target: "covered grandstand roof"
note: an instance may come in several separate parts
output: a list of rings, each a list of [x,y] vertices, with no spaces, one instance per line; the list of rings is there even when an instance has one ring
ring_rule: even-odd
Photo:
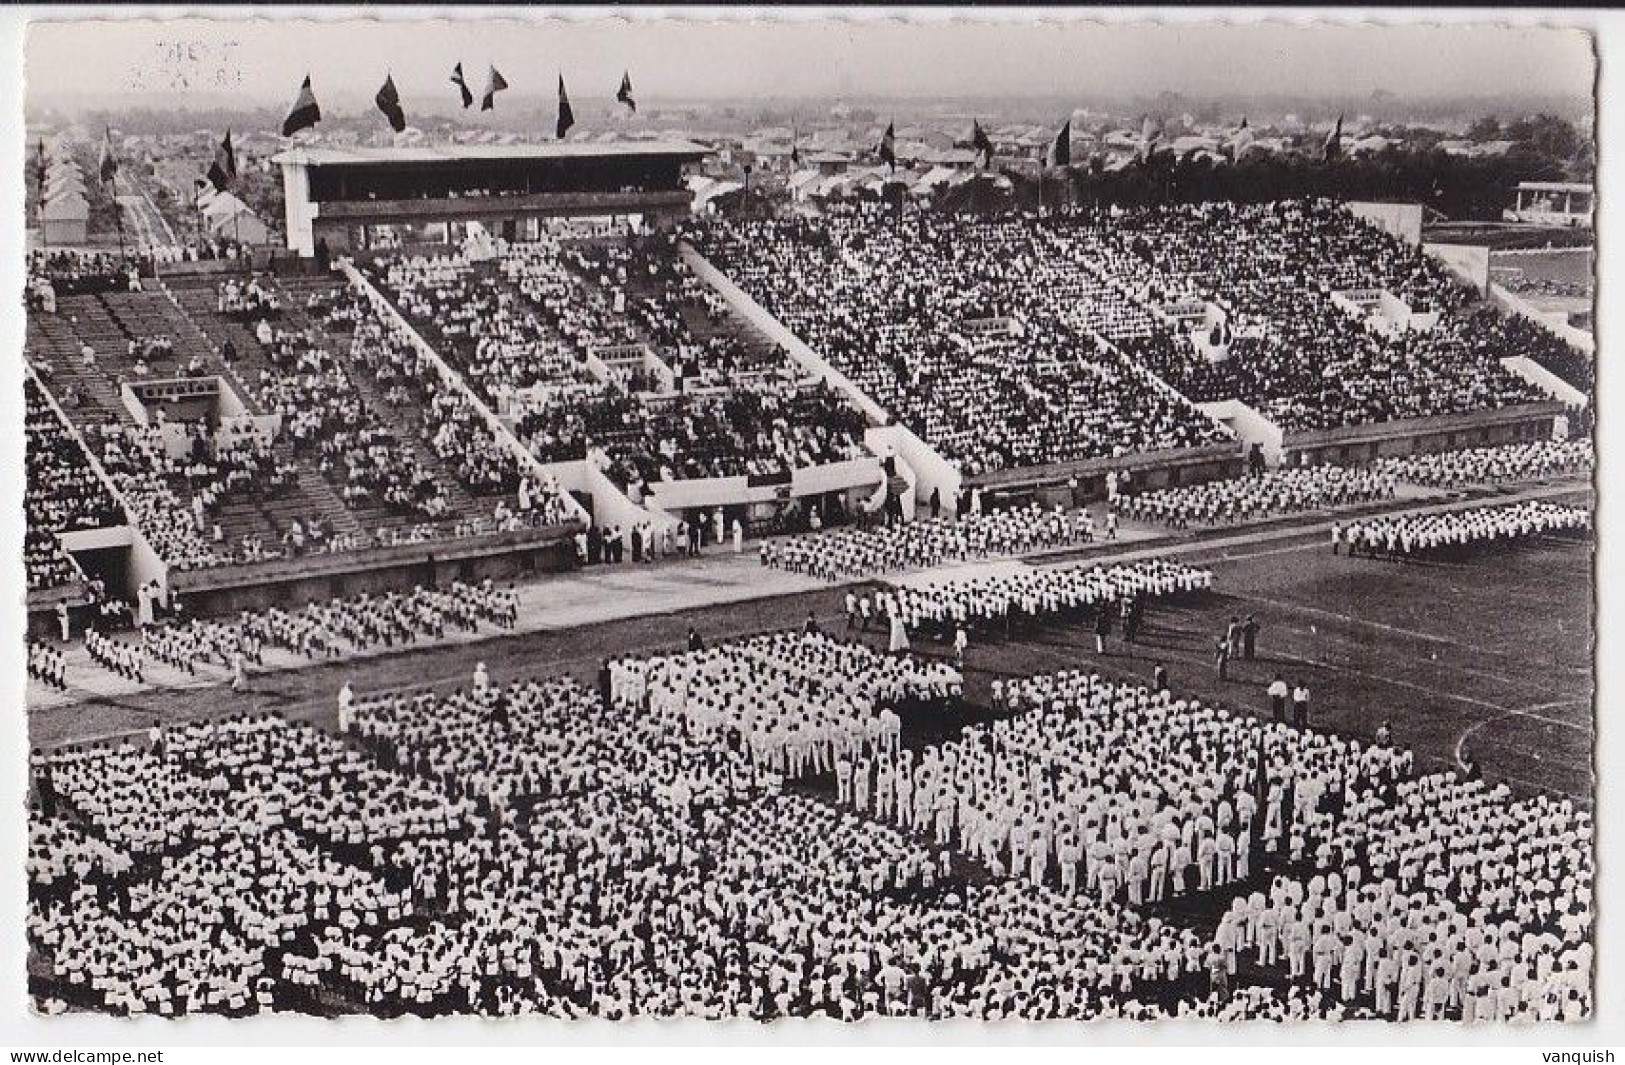
[[[658,156],[701,157],[711,150],[695,142],[681,140],[623,141],[576,143],[569,142],[497,145],[466,144],[371,147],[298,147],[274,156],[272,162],[312,166],[338,166],[437,163],[510,159],[555,159]]]

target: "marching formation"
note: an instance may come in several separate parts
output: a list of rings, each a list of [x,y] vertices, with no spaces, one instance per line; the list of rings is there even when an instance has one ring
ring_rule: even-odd
[[[1548,535],[1586,534],[1591,526],[1591,511],[1577,507],[1536,501],[1510,505],[1481,507],[1428,514],[1363,519],[1332,527],[1332,545],[1335,553],[1340,544],[1347,544],[1349,556],[1401,559],[1497,543],[1510,543]]]
[[[1096,541],[1095,521],[1086,509],[1069,512],[1058,506],[1049,509],[1035,503],[1026,506],[984,513],[973,512],[954,518],[941,517],[863,528],[845,528],[762,542],[759,553],[763,565],[833,580],[879,575],[909,568],[926,568],[950,562],[1017,555],[1036,550],[1073,546]],[[1099,532],[1103,539],[1116,539],[1116,518],[1109,517]]]
[[[1589,472],[1594,466],[1595,442],[1589,436],[1559,441],[1551,440],[1440,452],[1379,460],[1374,468],[1402,482],[1440,488],[1456,488],[1471,485],[1508,483]]]
[[[981,626],[1008,633],[1036,622],[1061,623],[1088,614],[1109,619],[1119,610],[1124,618],[1127,639],[1133,640],[1135,624],[1148,601],[1177,598],[1212,588],[1212,571],[1162,559],[1149,559],[1134,562],[1084,568],[1024,567],[1009,573],[935,579],[915,584],[894,586],[876,596],[881,614],[899,618],[907,629],[948,637],[967,626]]]
[[[1284,514],[1391,499],[1397,490],[1397,479],[1392,472],[1324,465],[1267,471],[1232,480],[1219,480],[1196,485],[1161,489],[1127,496],[1122,503],[1124,514],[1136,520],[1186,528],[1193,524],[1214,525],[1256,521]]]

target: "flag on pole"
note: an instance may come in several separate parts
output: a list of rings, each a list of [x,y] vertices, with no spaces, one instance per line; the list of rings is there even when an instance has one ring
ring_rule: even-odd
[[[564,80],[561,73],[558,80],[558,111],[556,125],[556,138],[563,139],[569,130],[575,123]]]
[[[481,111],[493,110],[496,93],[509,88],[508,84],[492,64],[489,69],[488,82],[481,103]]]
[[[224,191],[234,182],[237,175],[237,165],[230,129],[217,148],[213,161],[207,172],[207,179],[217,191]]]
[[[1159,120],[1148,114],[1143,119],[1142,124],[1140,157],[1142,162],[1148,162],[1155,154],[1163,134],[1162,124]]]
[[[1343,115],[1340,114],[1333,129],[1329,134],[1323,146],[1323,161],[1334,161],[1341,157],[1342,150],[1341,141],[1343,122]]]
[[[463,109],[467,109],[472,105],[474,97],[465,80],[462,63],[458,62],[455,66],[450,80],[459,90]]]
[[[895,136],[894,122],[890,122],[884,132],[878,147],[878,156],[881,161],[888,164],[892,172],[896,170]]]
[[[99,163],[99,174],[101,182],[106,183],[116,178],[118,163],[113,151],[110,128],[104,127],[104,140],[101,151]]]
[[[37,143],[37,154],[36,158],[37,176],[39,182],[42,186],[47,178],[48,166],[46,147],[42,136]]]
[[[793,125],[792,130],[792,143],[790,155],[790,162],[793,167],[799,167],[801,163],[801,159],[798,142],[798,133]]]
[[[282,126],[282,135],[289,138],[301,130],[312,127],[321,120],[321,113],[313,93],[309,74],[304,79],[296,99]]]
[[[1046,151],[1044,161],[1045,168],[1070,166],[1071,160],[1071,150],[1070,117],[1060,129]]]
[[[981,157],[981,166],[990,166],[994,151],[992,142],[980,125],[978,120],[973,118],[973,128],[971,140],[973,151]]]
[[[406,126],[406,121],[397,90],[393,83],[392,74],[386,74],[386,80],[378,91],[375,100],[377,107],[386,117],[392,130],[397,133],[402,132]]]
[[[629,72],[623,72],[623,77],[615,99],[626,106],[632,114],[636,113],[637,107],[633,92],[633,88],[629,76]]]

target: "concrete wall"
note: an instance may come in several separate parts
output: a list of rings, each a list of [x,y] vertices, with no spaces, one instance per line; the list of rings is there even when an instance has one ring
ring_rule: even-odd
[[[889,448],[899,460],[899,473],[911,485],[902,502],[904,516],[913,518],[918,507],[928,502],[933,492],[939,492],[944,514],[952,514],[964,479],[957,465],[943,456],[905,426],[895,424],[868,428],[865,434],[865,443],[875,454],[883,456]]]
[[[304,166],[284,162],[281,166],[284,188],[285,218],[285,229],[287,246],[302,255],[309,256],[314,254],[313,222],[316,214],[316,205],[309,200],[308,169]]]
[[[1401,456],[1551,438],[1555,422],[1564,409],[1554,401],[1498,410],[1357,425],[1338,429],[1289,432],[1283,438],[1283,463],[1289,466],[1325,463],[1362,464],[1380,457]]]
[[[1352,214],[1369,222],[1412,245],[1421,245],[1423,209],[1419,203],[1396,203],[1350,202],[1346,205]]]
[[[1595,339],[1593,334],[1568,325],[1564,314],[1556,311],[1546,311],[1532,304],[1499,284],[1492,282],[1489,287],[1489,295],[1496,304],[1509,313],[1521,315],[1541,325],[1556,336],[1583,352],[1595,355]]]
[[[1423,246],[1426,253],[1432,256],[1458,280],[1481,295],[1488,292],[1490,281],[1490,255],[1488,246],[1442,243],[1428,243]]]
[[[1590,400],[1587,395],[1533,360],[1522,356],[1502,358],[1503,367],[1546,393],[1554,399],[1569,406],[1586,406]]]
[[[1202,411],[1229,427],[1241,441],[1243,454],[1249,453],[1253,444],[1260,444],[1267,467],[1273,468],[1280,465],[1283,447],[1283,430],[1254,408],[1238,399],[1198,404]]]
[[[290,566],[282,579],[253,581],[180,593],[189,614],[211,615],[248,610],[262,610],[271,606],[302,606],[313,600],[426,586],[445,586],[454,580],[477,581],[488,576],[499,582],[524,578],[534,574],[564,571],[574,565],[574,544],[567,540],[464,557],[437,554],[430,546],[390,565],[304,574]],[[454,551],[456,541],[438,545]]]

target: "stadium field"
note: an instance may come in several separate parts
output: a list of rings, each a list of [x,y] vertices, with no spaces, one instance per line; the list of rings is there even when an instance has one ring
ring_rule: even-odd
[[[1169,669],[1174,691],[1253,713],[1268,712],[1264,689],[1276,672],[1311,689],[1311,724],[1353,736],[1370,736],[1384,721],[1425,767],[1442,768],[1470,750],[1491,778],[1505,780],[1521,793],[1546,789],[1589,801],[1591,789],[1591,545],[1547,539],[1508,548],[1481,550],[1447,561],[1397,563],[1332,555],[1319,533],[1201,549],[1185,557],[1215,570],[1215,592],[1152,608],[1139,643],[1127,646],[1114,634],[1105,656],[1096,656],[1088,622],[1054,623],[1016,634],[974,632],[967,657],[967,717],[985,714],[992,679],[1082,667],[1147,681],[1157,660]],[[347,678],[360,692],[466,684],[476,661],[485,661],[494,679],[568,673],[590,682],[603,656],[679,648],[691,623],[707,640],[803,624],[810,611],[824,627],[844,630],[844,586],[822,590],[379,656],[375,658],[261,675],[229,705],[235,713],[279,709],[291,716],[325,721],[335,714],[334,693]],[[164,690],[36,709],[30,717],[33,743],[49,746],[143,729],[154,722],[218,714],[220,689]],[[1257,660],[1233,662],[1227,680],[1218,680],[1211,653],[1230,616],[1252,613],[1262,625]],[[956,729],[959,721],[910,722],[916,743]],[[916,641],[920,654],[947,655],[946,645]],[[881,646],[879,629],[858,636]]]

